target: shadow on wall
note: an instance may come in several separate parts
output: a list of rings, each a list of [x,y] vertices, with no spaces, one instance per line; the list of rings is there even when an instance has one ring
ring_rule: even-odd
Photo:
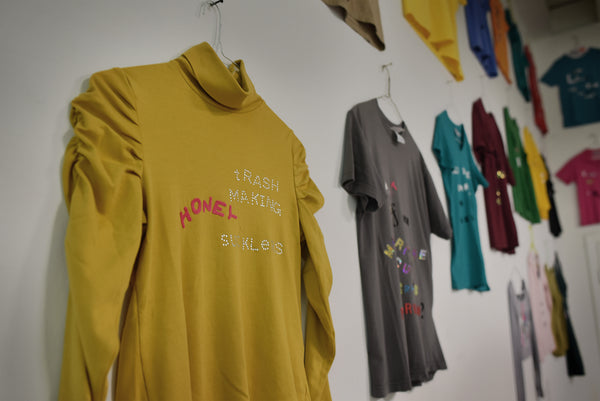
[[[51,240],[46,273],[46,291],[44,301],[44,338],[45,362],[47,385],[49,392],[49,399],[58,399],[66,316],[67,305],[69,290],[64,243],[68,221],[68,213],[64,199],[61,195],[61,201],[57,208],[55,219],[51,234]],[[62,153],[75,133],[70,128],[62,137]],[[63,156],[56,172],[62,195],[62,174]],[[80,92],[86,91],[89,86],[89,79],[85,78],[80,87]]]

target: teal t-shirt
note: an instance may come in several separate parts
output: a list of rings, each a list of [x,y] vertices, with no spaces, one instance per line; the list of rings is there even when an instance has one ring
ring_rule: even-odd
[[[564,55],[554,62],[542,78],[543,82],[551,86],[558,86],[559,90],[564,127],[568,127],[586,124],[600,121],[600,49],[590,48],[581,55]]]
[[[483,258],[480,244],[475,193],[478,185],[488,186],[489,184],[474,163],[470,146],[463,125],[456,125],[450,118],[445,110],[436,117],[432,149],[437,160],[442,174],[453,232],[451,265],[452,289],[471,289],[479,291],[485,291],[489,290],[486,278]]]
[[[526,69],[528,66],[528,60],[526,58],[520,33],[517,26],[513,20],[510,11],[506,8],[505,13],[506,21],[509,27],[508,36],[510,41],[512,57],[513,67],[516,80],[517,86],[526,101],[530,102],[530,92],[526,74]]]

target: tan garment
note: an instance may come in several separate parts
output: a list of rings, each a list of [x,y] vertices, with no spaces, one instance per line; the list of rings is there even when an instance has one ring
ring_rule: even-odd
[[[345,23],[358,33],[372,45],[379,50],[384,50],[385,46],[379,8],[378,0],[321,0],[331,8],[333,12],[341,17]]]

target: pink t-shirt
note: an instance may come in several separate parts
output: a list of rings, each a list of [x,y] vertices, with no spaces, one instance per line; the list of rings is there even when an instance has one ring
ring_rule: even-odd
[[[539,360],[543,361],[545,355],[550,353],[556,348],[555,341],[552,331],[551,322],[552,299],[545,271],[540,268],[538,254],[531,250],[528,256],[528,277],[531,305],[532,315],[537,343]]]
[[[580,218],[580,225],[587,225],[600,222],[600,149],[586,149],[570,159],[556,174],[558,178],[567,184],[575,181],[577,185],[578,198]]]

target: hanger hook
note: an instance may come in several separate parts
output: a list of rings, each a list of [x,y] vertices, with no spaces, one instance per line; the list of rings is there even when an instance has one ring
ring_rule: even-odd
[[[218,4],[224,2],[224,0],[206,0],[201,3],[201,14],[204,15],[207,9],[212,8],[216,9],[216,16],[217,18],[215,30],[213,46],[212,46],[214,50],[222,55],[222,57],[238,68],[239,68],[238,64],[236,63],[224,54],[221,39],[222,23],[222,19],[220,9]]]

